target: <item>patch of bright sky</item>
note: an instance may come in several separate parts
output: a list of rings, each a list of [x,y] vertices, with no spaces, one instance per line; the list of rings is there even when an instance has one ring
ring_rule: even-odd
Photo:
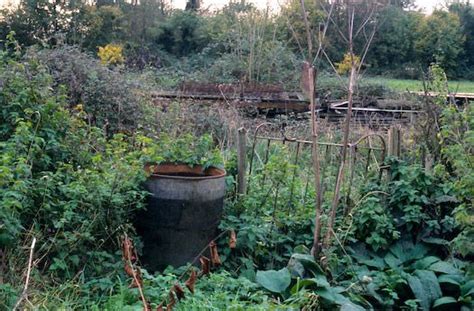
[[[428,13],[429,13],[436,7],[442,6],[446,1],[444,0],[416,0],[415,2],[417,7]],[[254,3],[257,7],[262,8],[270,7],[273,10],[278,10],[281,4],[285,3],[287,0],[248,0],[246,1]],[[208,8],[212,10],[221,8],[227,4],[230,0],[202,0],[202,5],[204,8]],[[184,9],[186,4],[187,0],[170,0],[173,7],[177,8]],[[0,0],[0,7],[8,6],[17,4],[20,0]]]
[[[432,12],[435,7],[440,7],[447,1],[443,0],[415,0],[415,4],[417,8],[421,9],[425,12],[429,13]],[[281,4],[285,4],[286,0],[246,0],[248,2],[254,3],[257,7],[262,8],[270,7],[273,10],[278,10]],[[228,0],[201,0],[202,7],[211,9],[217,9],[221,8],[231,1]],[[185,8],[186,0],[171,0],[172,5],[177,8]]]

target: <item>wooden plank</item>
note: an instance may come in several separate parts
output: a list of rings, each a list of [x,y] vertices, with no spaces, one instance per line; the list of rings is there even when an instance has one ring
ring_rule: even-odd
[[[222,95],[202,94],[189,94],[166,92],[161,93],[151,93],[152,97],[157,98],[181,98],[185,99],[208,100],[224,100],[235,101],[258,102],[281,103],[294,103],[307,104],[310,103],[306,100],[295,99],[291,98],[287,99],[277,98],[242,96],[235,96],[223,97]]]

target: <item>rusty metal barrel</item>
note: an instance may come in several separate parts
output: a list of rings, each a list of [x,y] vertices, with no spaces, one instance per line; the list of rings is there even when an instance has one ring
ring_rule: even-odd
[[[213,167],[205,169],[199,166],[190,167],[186,165],[166,164],[147,166],[151,174],[145,184],[146,189],[150,192],[147,203],[147,209],[139,213],[136,220],[137,233],[142,237],[143,247],[142,261],[147,269],[152,271],[161,270],[170,265],[177,267],[193,261],[216,235],[218,226],[222,216],[225,192],[225,170]]]

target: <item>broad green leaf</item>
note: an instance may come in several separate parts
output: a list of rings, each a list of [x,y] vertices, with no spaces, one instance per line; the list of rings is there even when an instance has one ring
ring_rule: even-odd
[[[474,288],[472,288],[468,290],[464,295],[465,296],[474,295]]]
[[[326,274],[324,272],[318,264],[314,261],[314,257],[310,255],[294,253],[291,257],[288,266],[289,270],[298,268],[298,264],[296,263],[300,263],[304,268],[306,272],[310,272],[314,276],[318,275],[322,275]]]
[[[384,256],[384,260],[388,265],[390,267],[393,269],[401,265],[402,263],[402,261],[391,253],[387,253],[385,257]]]
[[[294,246],[293,253],[306,254],[307,254],[311,251],[304,245],[299,245],[295,247]]]
[[[384,258],[379,257],[375,257],[375,258],[367,260],[360,260],[359,262],[370,267],[379,268],[377,269],[382,269],[386,267],[386,263],[384,262]]]
[[[396,257],[399,261],[404,261],[406,254],[406,253],[408,249],[413,247],[413,244],[405,241],[399,241],[390,248],[390,251],[392,255]]]
[[[449,243],[450,242],[444,239],[436,238],[429,237],[431,238],[424,238],[422,241],[429,244],[442,245],[448,245]]]
[[[469,295],[473,293],[474,293],[474,280],[471,280],[461,286],[461,295],[464,296]]]
[[[341,286],[336,286],[331,288],[334,292],[338,293],[342,293],[346,291],[346,288],[345,288]]]
[[[461,295],[463,296],[467,296],[474,295],[474,280],[471,280],[461,286]]]
[[[354,303],[350,301],[346,301],[348,302],[344,302],[341,306],[340,311],[362,311],[367,310],[361,306]]]
[[[287,265],[287,269],[288,269],[292,277],[296,277],[301,279],[305,279],[307,276],[307,274],[305,268],[301,262],[291,257]]]
[[[361,280],[366,276],[367,276],[372,273],[371,272],[368,268],[367,266],[363,265],[361,266],[355,266],[355,271],[358,279]]]
[[[373,297],[381,304],[385,302],[384,299],[375,291],[379,289],[378,286],[376,286],[374,282],[372,282],[367,285],[367,292]]]
[[[423,286],[420,279],[419,278],[415,276],[409,275],[407,278],[408,283],[414,295],[420,302],[421,306],[424,310],[428,310],[430,305],[430,301],[423,288]]]
[[[326,276],[321,275],[317,275],[311,280],[314,280],[317,285],[317,286],[322,287],[330,287],[330,285],[326,278]]]
[[[408,250],[409,255],[410,259],[420,259],[424,257],[428,252],[428,248],[424,245],[420,243],[416,244],[415,244],[413,248]]]
[[[298,279],[297,283],[290,289],[291,294],[295,294],[300,290],[307,287],[314,286],[316,285],[316,283],[314,279],[304,279],[302,280]]]
[[[429,269],[433,271],[442,273],[451,274],[460,274],[460,271],[456,268],[451,263],[444,261],[440,261],[431,265]]]
[[[452,297],[446,296],[447,297],[442,297],[436,300],[433,305],[434,308],[445,305],[450,304],[456,304],[457,302],[457,300],[456,299]]]
[[[268,290],[275,293],[282,293],[287,289],[291,282],[291,277],[290,273],[286,267],[282,269],[277,271],[273,270],[263,271],[257,271],[256,278],[256,282]]]
[[[420,305],[423,310],[430,310],[432,303],[442,295],[440,287],[437,279],[435,274],[431,271],[425,270],[417,270],[414,275],[409,275],[407,278],[408,283],[415,297],[420,301]]]
[[[328,288],[322,288],[315,290],[315,293],[323,298],[327,300],[331,303],[333,303],[341,305],[347,302],[349,300],[332,288],[330,287]]]
[[[390,248],[390,252],[401,263],[396,265],[398,266],[412,260],[419,259],[424,257],[428,251],[427,247],[421,243],[415,244],[409,241],[399,241]],[[396,262],[390,259],[392,264]]]
[[[326,287],[326,288],[330,287],[330,285],[325,276],[319,275],[313,278],[300,280],[292,287],[291,291],[292,293],[296,293],[299,289],[307,287]]]
[[[429,256],[415,262],[413,266],[414,266],[414,268],[418,270],[422,270],[426,269],[431,265],[441,260],[437,257],[433,256]]]
[[[456,275],[451,275],[443,274],[438,277],[438,282],[441,283],[447,283],[452,284],[458,286],[460,286],[460,283],[458,283],[462,280],[462,276]]]

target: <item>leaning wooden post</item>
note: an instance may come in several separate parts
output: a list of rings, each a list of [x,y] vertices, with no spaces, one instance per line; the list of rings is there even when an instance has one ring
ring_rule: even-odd
[[[245,179],[246,171],[246,132],[247,132],[245,128],[242,127],[238,129],[237,144],[238,170],[237,183],[237,194],[246,194],[246,177]]]
[[[400,157],[401,153],[401,130],[400,126],[396,125],[391,127],[390,128],[388,134],[388,155],[394,157]]]

